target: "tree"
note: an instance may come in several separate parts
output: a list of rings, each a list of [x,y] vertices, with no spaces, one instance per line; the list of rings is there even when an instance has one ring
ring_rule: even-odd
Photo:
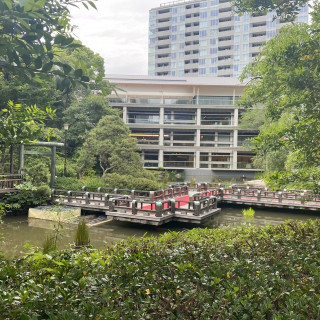
[[[259,0],[233,0],[232,2],[236,12],[241,14],[246,13],[250,13],[257,14],[269,12],[275,12],[275,17],[277,16],[282,18],[288,21],[293,19],[299,12],[301,7],[308,5],[309,1],[307,0],[289,0],[291,1],[285,0],[282,1],[274,0],[263,1]]]
[[[44,122],[48,117],[52,118],[55,112],[52,109],[48,108],[44,111],[40,110],[37,106],[23,107],[19,104],[15,104],[11,101],[9,101],[6,109],[0,109],[0,145],[1,151],[0,170],[3,170],[6,160],[10,154],[10,172],[13,173],[13,147],[18,144],[22,143],[25,144],[29,144],[41,136],[48,138],[52,135],[52,131],[44,126]]]
[[[106,173],[116,173],[134,175],[138,175],[143,169],[139,154],[137,151],[136,140],[130,136],[130,131],[119,116],[115,115],[107,115],[100,120],[95,128],[90,131],[87,138],[80,151],[78,176],[81,176],[82,171],[86,165],[99,167],[102,172],[102,177],[104,177]]]
[[[319,121],[320,115],[320,33],[319,29],[320,17],[320,5],[316,3],[312,14],[313,20],[312,25],[300,24],[283,27],[277,35],[262,47],[262,51],[253,65],[246,68],[242,76],[242,80],[251,76],[254,80],[248,83],[243,98],[239,100],[239,104],[251,108],[258,104],[264,104],[266,120],[258,137],[253,140],[253,148],[260,158],[266,158],[268,153],[282,150],[286,150],[288,155],[298,152],[301,160],[294,169],[297,173],[300,169],[305,174],[312,171],[305,169],[320,166],[320,125]],[[285,170],[288,174],[292,174],[292,168],[286,166]]]
[[[118,111],[109,107],[106,98],[102,96],[89,95],[81,100],[80,101],[76,100],[72,102],[70,107],[65,110],[64,115],[63,121],[69,124],[68,139],[68,146],[74,149],[80,147],[84,142],[87,136],[89,131],[97,125],[101,118],[107,115],[118,115]]]
[[[25,81],[29,82],[34,78],[46,78],[49,76],[55,76],[57,80],[57,86],[63,90],[80,83],[85,86],[92,79],[96,79],[95,75],[88,76],[81,66],[74,68],[69,64],[65,63],[59,61],[57,50],[52,48],[55,46],[61,49],[80,47],[80,44],[74,43],[74,39],[71,35],[73,28],[70,22],[70,16],[69,7],[82,3],[86,8],[89,5],[95,8],[94,1],[76,0],[5,0],[0,0],[0,70],[7,78],[11,75],[17,75]]]

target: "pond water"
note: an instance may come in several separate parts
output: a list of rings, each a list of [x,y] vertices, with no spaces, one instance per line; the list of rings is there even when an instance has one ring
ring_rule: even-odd
[[[23,246],[28,243],[37,247],[42,247],[47,234],[51,233],[54,227],[53,222],[36,219],[29,219],[25,216],[11,217],[9,216],[4,218],[4,222],[0,227],[0,234],[2,238],[0,242],[1,250],[7,258],[12,258],[16,256],[21,256],[28,251]],[[222,211],[201,227],[214,228],[224,226],[238,226],[242,224],[262,225],[266,224],[275,225],[280,224],[287,220],[296,220],[303,221],[309,219],[316,219],[320,217],[320,213],[308,211],[271,209],[256,209],[255,215],[253,219],[244,218],[240,207],[222,207]],[[113,221],[98,227],[90,228],[90,236],[91,244],[96,248],[102,248],[109,243],[130,237],[138,237],[155,235],[156,236],[169,231],[176,231],[189,230],[198,226],[190,224],[174,222],[158,227],[149,226],[116,221]],[[76,225],[65,224],[61,232],[61,237],[59,241],[59,248],[68,248],[73,241]]]

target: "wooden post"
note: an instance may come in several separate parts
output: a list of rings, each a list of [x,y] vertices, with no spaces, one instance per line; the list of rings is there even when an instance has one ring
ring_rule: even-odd
[[[132,200],[132,214],[135,215],[137,214],[137,200]]]
[[[278,192],[279,199],[279,203],[283,202],[282,201],[282,192]]]
[[[261,201],[261,190],[257,190],[257,201]]]
[[[194,211],[193,215],[196,216],[200,216],[200,202],[198,201],[194,201],[193,204]]]
[[[52,150],[51,155],[51,174],[50,187],[53,188],[55,183],[56,167],[56,146],[54,146],[50,149]]]
[[[175,205],[175,200],[171,200],[171,213],[174,214],[175,212],[175,208],[176,210]]]
[[[132,200],[135,199],[135,190],[131,190],[131,198]]]
[[[24,166],[24,146],[22,143],[19,147],[19,172],[21,175],[22,171],[22,170]]]
[[[90,195],[89,192],[86,192],[85,195],[85,202],[86,204],[90,204],[90,200],[89,202],[90,199]]]
[[[108,207],[109,195],[110,194],[104,194],[104,203],[105,207]]]
[[[305,202],[304,195],[303,191],[301,194],[300,192],[301,200],[301,204],[304,204]]]
[[[156,212],[155,216],[157,217],[161,217],[162,215],[163,207],[163,203],[161,202],[156,202]]]
[[[69,203],[71,203],[71,199],[72,191],[68,191],[67,193],[68,197],[69,198],[67,198]]]
[[[237,189],[238,193],[237,197],[238,195],[238,199],[241,199],[241,189]]]

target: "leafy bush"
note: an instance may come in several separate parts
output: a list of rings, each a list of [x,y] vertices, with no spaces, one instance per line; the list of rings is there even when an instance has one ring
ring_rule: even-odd
[[[7,205],[9,214],[18,214],[27,213],[28,209],[32,207],[40,206],[49,204],[51,201],[51,191],[48,185],[41,185],[37,187],[33,186],[30,182],[26,182],[18,186],[19,192],[15,193],[11,193],[6,195],[3,200],[6,205]]]
[[[73,178],[69,177],[57,177],[56,179],[54,188],[56,189],[71,190],[75,191],[82,190],[80,189],[84,186],[95,187],[104,187],[104,182],[98,177],[84,177],[80,179]]]
[[[191,231],[178,233],[172,232],[159,237],[132,239],[121,241],[102,251],[90,249],[76,251],[70,250],[44,255],[38,252],[33,252],[28,257],[11,261],[7,261],[0,257],[0,310],[2,319],[200,319],[319,319],[320,271],[320,219],[303,223],[290,222],[279,226],[226,228],[216,229],[195,229]]]
[[[69,164],[66,171],[67,177],[71,177],[75,178],[77,177],[77,173],[76,166],[75,166]],[[56,166],[56,175],[59,177],[64,177],[64,164],[60,164]]]
[[[145,178],[136,177],[129,175],[120,175],[116,173],[111,173],[113,174],[109,174],[105,175],[104,180],[106,186],[113,188],[123,189],[140,190],[157,190],[161,188],[161,184],[157,181]]]

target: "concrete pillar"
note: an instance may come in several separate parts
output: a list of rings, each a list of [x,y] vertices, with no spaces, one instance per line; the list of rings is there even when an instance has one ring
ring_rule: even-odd
[[[197,108],[196,113],[196,125],[200,126],[201,124],[201,108]]]
[[[201,139],[200,129],[197,129],[196,132],[196,147],[200,147]]]
[[[236,126],[240,125],[239,124],[239,109],[235,108],[234,111],[234,121],[233,125]]]
[[[160,107],[159,122],[159,124],[164,124],[164,107]]]
[[[238,130],[234,130],[233,133],[234,137],[233,135],[233,147],[237,148],[238,146]]]
[[[164,129],[162,128],[160,128],[159,133],[159,146],[163,146],[164,144]]]
[[[196,151],[195,154],[195,166],[193,166],[197,169],[201,168],[200,167],[200,151]]]
[[[128,123],[127,114],[127,107],[125,106],[123,106],[123,120],[126,125]]]
[[[163,150],[161,149],[159,150],[158,159],[158,167],[164,167],[163,156]]]
[[[237,169],[237,151],[233,151],[232,164],[232,169],[235,169],[233,170]]]

